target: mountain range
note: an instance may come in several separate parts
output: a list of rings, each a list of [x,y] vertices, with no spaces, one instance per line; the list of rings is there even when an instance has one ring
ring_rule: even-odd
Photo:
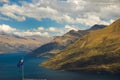
[[[95,30],[101,29],[105,27],[105,25],[97,25],[97,24],[93,26],[89,29],[87,30],[77,30],[79,31],[72,30],[68,32],[62,36],[58,36],[54,38],[51,42],[48,43],[43,45],[36,49],[31,52],[30,55],[39,56],[45,56],[50,57],[55,55],[64,49],[68,46],[73,43],[80,38],[85,35],[89,33],[90,31]]]
[[[119,73],[120,71],[120,19],[119,19],[117,20],[108,26],[102,29],[91,31],[87,34],[83,36],[77,40],[73,43],[68,46],[67,47],[52,58],[45,62],[40,65],[43,66],[47,68],[55,69],[66,70],[70,70],[85,71],[102,72]]]
[[[50,41],[52,38],[45,37],[39,36],[25,36],[23,37],[15,35],[5,33],[1,32],[0,33],[0,53],[15,52],[24,51],[28,51],[29,52],[35,49],[41,45]]]

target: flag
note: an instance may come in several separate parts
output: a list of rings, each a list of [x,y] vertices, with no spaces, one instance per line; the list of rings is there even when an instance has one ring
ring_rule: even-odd
[[[24,62],[24,60],[22,59],[20,59],[17,65],[17,67],[19,67],[23,66]]]

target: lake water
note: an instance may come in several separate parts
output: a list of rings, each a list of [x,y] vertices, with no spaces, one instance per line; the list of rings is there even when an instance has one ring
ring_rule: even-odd
[[[24,62],[25,60],[24,67],[25,80],[120,80],[120,79],[119,75],[105,74],[94,74],[82,72],[77,72],[63,71],[51,70],[38,66],[39,64],[40,63],[46,60],[47,60],[47,59],[43,57],[39,57],[39,58],[27,56],[27,54],[25,53],[12,53],[14,54],[10,53],[12,54],[0,54],[0,80],[22,80],[21,77],[21,69],[17,67],[17,64],[21,57],[24,57]]]

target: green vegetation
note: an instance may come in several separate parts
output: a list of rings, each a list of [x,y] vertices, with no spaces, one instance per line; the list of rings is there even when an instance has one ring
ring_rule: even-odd
[[[48,61],[41,64],[41,65],[46,67],[47,68],[55,69],[68,70],[80,70],[91,71],[100,72],[104,71],[107,72],[111,72],[115,73],[120,72],[120,19],[118,20],[115,21],[115,22],[108,26],[100,30],[91,31],[88,35],[83,36],[83,37],[72,44],[70,45],[62,51],[57,55]]]

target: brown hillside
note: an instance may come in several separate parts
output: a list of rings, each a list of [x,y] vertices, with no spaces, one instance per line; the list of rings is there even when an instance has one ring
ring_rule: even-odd
[[[71,70],[78,70],[101,71],[116,72],[120,72],[120,19],[118,19],[110,25],[105,28],[100,30],[92,31],[87,35],[83,36],[83,38],[78,40],[74,43],[69,46],[65,49],[59,54],[54,57],[48,61],[43,63],[42,66],[44,66],[48,68],[56,69]]]

